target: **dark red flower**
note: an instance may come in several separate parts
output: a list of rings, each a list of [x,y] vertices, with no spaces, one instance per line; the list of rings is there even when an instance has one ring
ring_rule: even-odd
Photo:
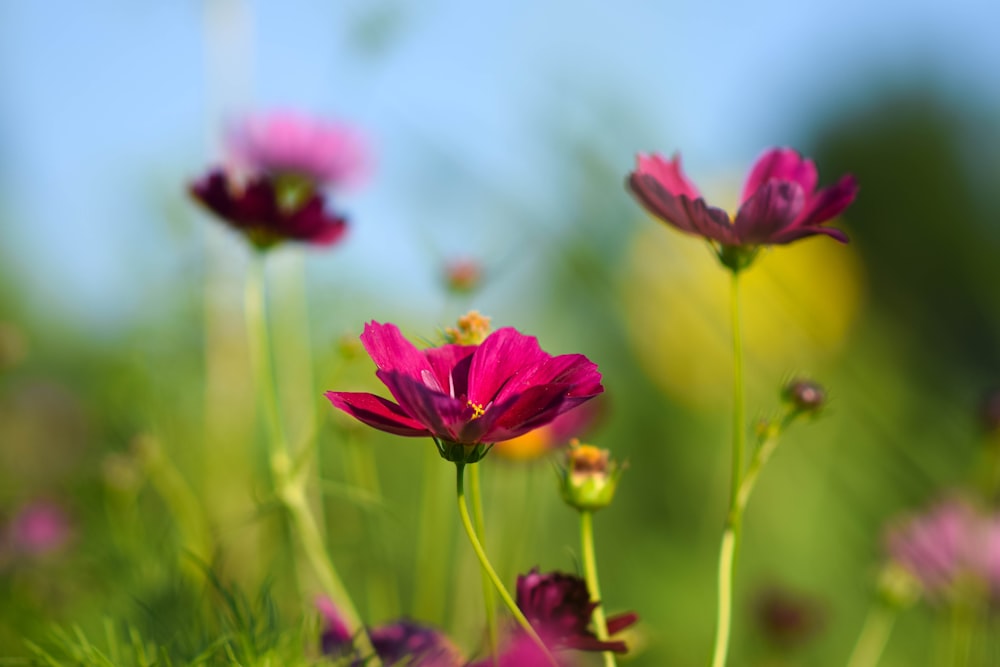
[[[761,245],[784,244],[809,236],[823,234],[842,242],[848,242],[848,236],[840,230],[822,225],[841,213],[854,199],[858,189],[853,175],[845,175],[833,186],[817,190],[818,177],[814,162],[787,148],[770,149],[760,157],[752,168],[742,192],[739,208],[734,220],[722,209],[709,206],[696,188],[682,172],[680,156],[667,160],[658,155],[638,155],[636,170],[629,175],[627,184],[632,193],[652,215],[685,232],[704,237],[722,247],[751,249]]]
[[[536,568],[527,574],[519,576],[517,582],[516,603],[546,644],[553,648],[565,648],[589,651],[612,651],[622,653],[628,651],[624,641],[601,641],[589,628],[592,614],[599,602],[591,600],[586,583],[581,577],[557,572],[542,574]],[[636,613],[628,613],[609,618],[607,622],[609,635],[614,635],[638,621]]]
[[[324,197],[313,189],[297,191],[301,196],[291,198],[282,196],[276,184],[269,176],[261,175],[250,178],[244,183],[223,170],[215,169],[189,187],[190,194],[218,217],[233,227],[243,232],[256,247],[265,249],[285,240],[299,241],[319,245],[332,245],[341,239],[346,230],[345,218],[326,212]]]
[[[449,344],[421,351],[403,337],[396,325],[372,322],[366,325],[361,341],[378,368],[376,375],[386,385],[396,402],[368,393],[330,391],[326,395],[333,405],[366,424],[380,430],[402,436],[430,436],[440,443],[476,446],[511,439],[548,423],[564,412],[603,392],[600,375],[595,364],[580,354],[552,356],[540,349],[536,338],[524,335],[512,328],[502,328],[490,334],[478,345]]]

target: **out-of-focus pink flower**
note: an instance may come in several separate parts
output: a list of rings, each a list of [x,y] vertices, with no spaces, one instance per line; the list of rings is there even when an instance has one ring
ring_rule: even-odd
[[[432,437],[440,443],[464,446],[468,449],[513,438],[550,422],[560,415],[603,392],[600,375],[595,364],[580,354],[552,356],[542,350],[534,337],[524,335],[512,328],[502,328],[490,334],[478,345],[449,344],[421,351],[403,337],[396,325],[372,322],[366,325],[361,341],[378,368],[376,375],[388,388],[396,403],[369,393],[328,391],[326,395],[333,405],[369,426],[395,435]]]
[[[887,550],[891,558],[912,574],[928,594],[936,598],[946,598],[960,581],[970,579],[983,585],[995,596],[1000,596],[1000,516],[986,516],[964,501],[950,499],[937,504],[924,513],[913,517],[890,529],[886,538]]]
[[[319,187],[332,187],[336,189],[359,185],[369,173],[371,160],[366,143],[357,129],[345,123],[312,117],[295,111],[280,110],[250,115],[233,124],[226,137],[226,146],[230,159],[237,168],[255,174],[267,174],[271,176],[291,175],[307,179]]]
[[[732,261],[733,249],[743,249],[744,256],[758,246],[787,243],[821,233],[842,242],[849,240],[843,231],[823,225],[844,211],[854,199],[858,189],[853,175],[846,175],[830,188],[817,189],[818,175],[813,161],[788,148],[777,148],[766,151],[753,166],[743,189],[738,210],[733,220],[725,210],[709,205],[682,171],[679,154],[669,160],[657,155],[638,155],[636,169],[629,176],[627,182],[629,189],[646,210],[659,219],[687,233],[704,237],[715,244],[723,262]]]
[[[190,194],[220,219],[242,232],[258,249],[267,249],[285,240],[290,240],[325,246],[337,243],[345,234],[347,226],[344,217],[326,212],[324,198],[317,192],[301,192],[301,200],[286,201],[268,176],[255,176],[245,183],[224,170],[214,170],[189,186]]]
[[[42,555],[59,550],[69,541],[72,533],[71,523],[65,511],[55,503],[44,501],[38,501],[23,507],[12,519],[8,527],[8,541],[15,552],[32,556]]]

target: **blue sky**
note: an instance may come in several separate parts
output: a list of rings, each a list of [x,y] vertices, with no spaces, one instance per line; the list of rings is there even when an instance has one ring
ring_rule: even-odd
[[[254,108],[295,107],[356,121],[373,138],[379,167],[369,188],[343,202],[356,224],[336,260],[310,257],[310,270],[334,280],[358,276],[378,282],[380,266],[412,267],[415,279],[396,289],[420,295],[433,280],[417,270],[430,238],[459,236],[466,225],[470,245],[481,242],[476,197],[460,190],[424,193],[427,145],[467,172],[483,175],[542,215],[556,207],[545,179],[546,150],[538,135],[550,109],[565,108],[569,124],[594,95],[632,111],[635,127],[609,129],[609,136],[634,138],[637,145],[612,144],[625,174],[636,150],[684,151],[686,168],[698,181],[741,170],[764,146],[798,142],[818,120],[847,111],[879,82],[931,79],[957,98],[974,93],[1000,107],[1000,5],[994,2],[790,2],[529,2],[279,2],[112,0],[84,2],[3,2],[0,13],[0,250],[27,291],[59,315],[94,327],[125,320],[148,299],[147,283],[164,283],[194,255],[202,239],[164,221],[192,214],[181,188],[216,157],[218,131],[225,117]],[[361,39],[378,27],[384,40]],[[448,249],[461,253],[461,238]]]

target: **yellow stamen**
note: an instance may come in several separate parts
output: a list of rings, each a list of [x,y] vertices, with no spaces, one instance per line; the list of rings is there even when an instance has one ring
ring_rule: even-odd
[[[473,413],[472,419],[477,419],[483,416],[485,412],[484,407],[478,404],[468,400],[467,406],[473,409]]]

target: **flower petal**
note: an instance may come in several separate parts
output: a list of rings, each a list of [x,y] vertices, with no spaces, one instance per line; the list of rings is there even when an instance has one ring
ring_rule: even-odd
[[[748,200],[761,188],[773,180],[795,182],[801,187],[806,196],[811,195],[817,187],[818,177],[814,162],[809,159],[805,159],[795,150],[788,148],[777,148],[766,152],[758,158],[751,170],[741,196],[740,203],[742,204]]]
[[[504,327],[490,334],[478,347],[472,355],[468,378],[468,400],[483,407],[495,400],[497,395],[506,384],[532,366],[551,357],[540,348],[536,337],[525,335],[510,327]]]
[[[793,224],[799,216],[805,203],[805,198],[802,188],[796,183],[785,181],[771,181],[758,189],[739,209],[734,225],[741,244],[765,244],[774,243],[773,238]]]
[[[404,373],[379,370],[376,374],[397,400],[402,410],[427,428],[433,435],[455,442],[462,442],[459,436],[462,426],[472,418],[473,410],[464,402],[431,388],[423,381],[415,379]]]
[[[488,408],[483,416],[467,425],[471,436],[484,442],[497,442],[510,439],[531,431],[549,423],[576,403],[567,403],[567,397],[572,385],[550,383],[530,387],[500,403],[496,403]]]
[[[840,229],[818,225],[809,225],[811,226],[798,227],[794,226],[773,236],[769,242],[778,245],[787,244],[794,241],[811,236],[818,235],[826,235],[842,243],[848,243],[849,239],[848,235]]]
[[[614,635],[635,624],[638,620],[638,615],[634,612],[627,612],[607,618],[607,630],[609,635]]]
[[[412,437],[431,435],[426,427],[410,417],[397,405],[381,397],[369,393],[341,392],[329,391],[325,395],[334,406],[362,422],[376,429],[397,435]]]
[[[468,395],[468,378],[471,358],[476,349],[475,345],[465,345],[447,344],[441,347],[426,349],[424,353],[443,392],[457,398]]]
[[[693,201],[701,197],[698,190],[682,171],[680,154],[675,153],[672,159],[667,160],[658,154],[647,155],[639,153],[636,158],[636,166],[635,173],[652,177],[669,193],[675,196],[686,196]]]
[[[844,211],[854,200],[858,190],[858,186],[853,175],[847,174],[831,187],[822,189],[810,199],[801,217],[800,225],[814,225],[832,219]]]
[[[738,240],[726,212],[718,208],[707,206],[702,198],[691,199],[685,195],[673,196],[659,182],[649,175],[632,173],[627,184],[630,190],[648,212],[665,222],[685,232],[705,237],[726,245],[737,245]]]
[[[547,358],[525,369],[510,379],[492,400],[496,402],[502,402],[532,386],[557,383],[572,385],[569,394],[575,397],[592,397],[603,392],[602,379],[596,365],[583,355],[571,354]]]
[[[346,220],[334,214],[326,213],[324,199],[318,195],[314,195],[298,209],[284,220],[279,231],[285,236],[319,245],[332,245],[343,237],[347,228]]]
[[[436,376],[425,355],[404,337],[394,324],[383,324],[373,321],[366,324],[360,339],[369,355],[379,370],[404,374],[418,381],[431,382],[430,386],[444,392],[448,389],[437,386]]]

